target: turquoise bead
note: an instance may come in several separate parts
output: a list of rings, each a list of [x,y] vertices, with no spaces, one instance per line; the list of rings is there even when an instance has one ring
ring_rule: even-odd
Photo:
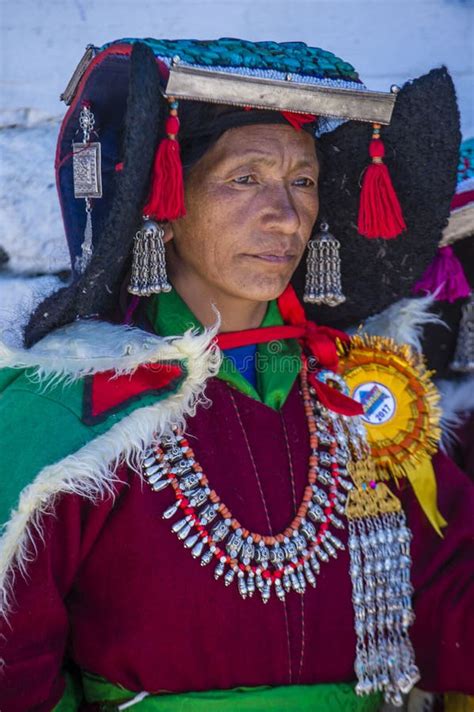
[[[334,79],[353,82],[360,82],[357,74],[351,65],[330,52],[319,48],[309,47],[304,42],[291,42],[279,43],[271,41],[252,42],[235,38],[224,38],[216,40],[196,40],[192,39],[170,40],[149,38],[142,40],[126,38],[116,42],[133,44],[137,41],[143,41],[151,47],[155,55],[168,59],[178,55],[183,62],[195,65],[251,69],[272,70],[282,73],[295,73],[318,79]],[[103,49],[111,45],[107,43]]]

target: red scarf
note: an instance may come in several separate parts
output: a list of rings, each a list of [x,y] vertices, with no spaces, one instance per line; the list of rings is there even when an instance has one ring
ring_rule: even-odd
[[[337,371],[339,361],[338,356],[336,342],[349,343],[350,337],[343,332],[329,327],[318,326],[313,322],[307,320],[304,310],[297,297],[292,286],[288,286],[278,300],[278,306],[285,325],[281,326],[266,327],[219,334],[216,338],[218,346],[223,350],[254,344],[265,343],[275,340],[294,338],[298,339],[305,350],[311,354],[316,361],[316,371],[308,370],[308,379],[311,385],[315,390],[319,400],[324,406],[338,413],[351,416],[364,414],[361,404],[318,379],[317,372],[323,370]]]

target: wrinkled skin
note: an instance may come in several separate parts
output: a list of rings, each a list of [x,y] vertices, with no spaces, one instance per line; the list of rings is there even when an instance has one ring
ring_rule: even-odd
[[[256,327],[261,323],[268,301],[279,296],[287,285],[302,256],[318,213],[318,165],[314,140],[308,133],[283,125],[254,125],[227,130],[190,171],[185,184],[186,217],[167,226],[166,231],[168,273],[174,287],[205,326],[215,322],[214,303],[221,312],[223,331]]]

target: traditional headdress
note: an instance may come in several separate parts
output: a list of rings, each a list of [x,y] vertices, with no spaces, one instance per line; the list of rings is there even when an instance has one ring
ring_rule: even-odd
[[[320,215],[323,229],[309,245],[308,264],[313,261],[313,281],[308,281],[301,266],[293,279],[297,291],[317,303],[318,322],[342,325],[358,321],[405,295],[431,260],[449,212],[449,203],[455,184],[457,147],[459,139],[457,106],[451,80],[445,69],[435,70],[398,91],[372,92],[365,88],[352,66],[328,52],[299,43],[249,42],[235,39],[166,41],[124,39],[99,48],[89,47],[62,96],[69,107],[60,131],[56,159],[58,189],[75,279],[71,286],[49,298],[32,317],[26,341],[32,343],[50,330],[77,317],[110,312],[117,305],[119,288],[130,265],[133,241],[144,215],[159,220],[177,219],[185,211],[179,143],[186,138],[186,125],[180,135],[179,117],[205,104],[215,104],[221,131],[241,123],[244,113],[248,123],[274,120],[282,115],[296,125],[311,121],[323,155],[323,173],[320,189]],[[135,243],[134,279],[138,294],[146,261],[156,291],[167,286],[156,249],[159,236],[153,224],[145,223]],[[345,303],[338,286],[336,243],[323,223],[327,223],[341,245]],[[317,285],[327,273],[336,281]],[[322,256],[324,270],[314,265],[315,259]],[[310,317],[315,310],[310,302],[307,308]],[[236,107],[228,113],[218,106]],[[339,305],[334,308],[324,307],[325,302]]]

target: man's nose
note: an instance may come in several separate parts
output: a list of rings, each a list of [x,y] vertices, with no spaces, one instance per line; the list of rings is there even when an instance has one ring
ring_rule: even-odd
[[[265,228],[270,231],[275,231],[275,233],[293,235],[298,231],[301,223],[300,218],[290,191],[288,187],[283,185],[273,187],[267,192],[263,214],[263,223]]]

